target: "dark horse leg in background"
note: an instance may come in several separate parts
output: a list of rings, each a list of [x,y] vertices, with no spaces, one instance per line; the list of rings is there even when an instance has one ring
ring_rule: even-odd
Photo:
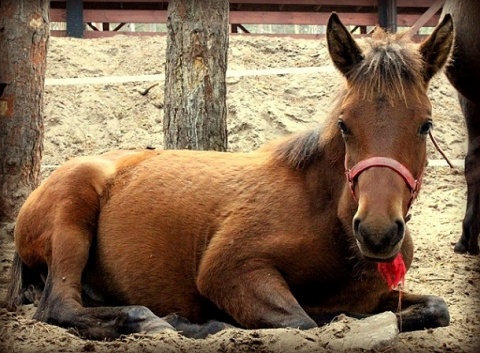
[[[478,238],[480,231],[480,109],[479,105],[472,102],[459,93],[459,100],[466,122],[468,134],[468,149],[465,161],[465,174],[467,185],[467,207],[465,217],[463,223],[463,231],[460,239],[454,248],[454,252],[463,253],[468,252],[472,254],[479,254]]]
[[[468,133],[468,149],[465,161],[465,176],[467,183],[467,205],[463,225],[463,231],[461,237],[454,248],[454,252],[461,253],[479,254],[478,238],[480,231],[480,91],[480,44],[479,40],[480,30],[478,23],[478,16],[480,12],[480,0],[446,0],[442,13],[442,17],[449,12],[453,16],[455,31],[455,43],[452,55],[452,60],[446,68],[446,74],[449,80],[458,92],[460,105],[464,116]]]

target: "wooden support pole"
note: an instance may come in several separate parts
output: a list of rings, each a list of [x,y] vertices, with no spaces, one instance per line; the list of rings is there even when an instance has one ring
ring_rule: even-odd
[[[13,0],[0,0],[0,46],[1,50],[0,61],[0,223],[10,223],[14,222],[19,209],[29,195],[41,182],[40,169],[43,147],[44,125],[44,111],[43,104],[47,49],[49,34],[49,26],[48,17],[49,1]]]
[[[82,38],[84,29],[83,16],[83,0],[66,0],[66,15],[67,29],[66,29],[68,38],[69,37]]]
[[[397,31],[397,9],[396,0],[378,0],[379,24],[380,26],[388,31],[393,33]]]
[[[226,83],[225,79],[227,63],[229,25],[229,2],[225,0],[210,0],[206,1],[190,0],[173,0],[168,4],[167,42],[165,72],[164,111],[163,125],[164,129],[164,149],[187,149],[227,151],[227,132]]]

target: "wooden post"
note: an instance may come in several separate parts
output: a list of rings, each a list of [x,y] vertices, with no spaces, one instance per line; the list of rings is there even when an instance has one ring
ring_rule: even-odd
[[[227,151],[226,96],[226,78],[229,24],[228,16],[229,12],[229,2],[225,0],[173,0],[169,2],[167,26],[168,30],[165,72],[164,119],[164,149],[190,149]]]
[[[66,31],[68,37],[83,38],[84,25],[83,18],[83,0],[66,0],[66,15],[67,27]]]
[[[379,0],[378,3],[379,21],[379,25],[383,28],[392,33],[397,32],[397,23],[396,19],[397,15],[397,9],[396,0]]]
[[[10,223],[15,220],[18,210],[30,193],[40,183],[40,167],[43,148],[43,138],[44,134],[43,117],[44,78],[45,74],[47,46],[49,35],[49,26],[48,19],[49,1],[13,0],[1,0],[0,9],[0,47],[2,51],[0,58],[0,223]]]

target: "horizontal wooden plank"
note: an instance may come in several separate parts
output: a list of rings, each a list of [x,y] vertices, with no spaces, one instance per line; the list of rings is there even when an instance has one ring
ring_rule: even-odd
[[[314,5],[337,6],[361,6],[378,7],[378,0],[357,0],[359,1],[351,0],[292,0],[231,0],[228,2],[239,4],[243,3],[248,4],[277,4]],[[433,4],[435,0],[396,0],[397,7],[429,7]]]
[[[136,32],[124,31],[121,32],[117,31],[98,31],[84,30],[83,34],[83,38],[92,39],[97,38],[112,37],[118,35],[132,36],[136,37],[151,36],[164,36],[168,33],[164,32],[146,32],[134,31]],[[66,37],[66,30],[51,30],[49,35],[56,37]]]
[[[284,24],[319,25],[325,25],[330,17],[331,13],[313,12],[275,12],[253,11],[231,11],[229,19],[230,23],[251,24]],[[378,14],[374,13],[338,13],[343,23],[347,25],[375,25],[378,21]]]
[[[86,30],[82,33],[84,33],[83,38],[91,39],[96,38],[111,37],[119,35],[133,36],[137,36],[141,37],[146,36],[164,36],[168,33],[164,32],[143,32],[137,31],[133,32],[125,31],[118,32],[112,31],[96,31]],[[267,37],[282,38],[305,39],[315,40],[324,39],[326,35],[320,34],[305,34],[283,33],[230,33],[229,37],[236,36],[261,37],[259,36]],[[60,37],[66,37],[66,30],[51,30],[50,32],[51,36]],[[360,37],[366,35],[354,35],[354,37]]]
[[[130,10],[126,11],[124,10],[86,9],[83,13],[84,22],[120,23],[166,23],[167,19],[167,10]],[[55,22],[66,22],[66,9],[50,9],[50,21]]]
[[[418,21],[421,16],[422,15],[398,14],[397,15],[397,26],[407,27],[411,27],[412,26]],[[421,27],[434,27],[438,24],[440,17],[439,13],[438,15],[433,15],[430,19],[425,21],[423,26]]]
[[[230,0],[229,2],[233,4],[274,4],[285,5],[289,4],[302,5],[317,5],[340,6],[369,6],[378,7],[378,0]],[[397,7],[430,7],[436,0],[397,0]],[[146,0],[83,0],[84,2],[101,3],[163,3],[167,3],[170,1]],[[55,2],[66,2],[66,0],[55,0]]]
[[[315,25],[325,25],[330,17],[330,13],[294,12],[272,12],[250,11],[230,11],[230,23],[251,24],[292,24]],[[346,25],[351,25],[370,26],[378,24],[378,13],[339,13],[340,20]],[[397,26],[411,26],[419,19],[421,15],[411,14],[397,14]],[[425,22],[425,26],[435,26],[438,22],[438,15]]]
[[[141,32],[137,31],[133,32],[125,31],[120,32],[112,31],[97,31],[85,30],[83,33],[83,38],[90,39],[110,37],[121,35],[137,37],[154,36],[166,36],[167,32]],[[321,40],[325,39],[325,34],[305,34],[283,33],[230,33],[229,36],[265,37],[280,38],[305,39],[314,40]],[[60,37],[66,37],[66,30],[51,30],[50,32],[51,36]],[[419,42],[426,38],[426,35],[421,35],[416,34],[412,38],[414,42]],[[354,38],[360,38],[370,36],[367,34],[354,34]]]
[[[264,5],[262,4],[293,5],[323,5],[354,6],[377,6],[379,0],[230,0],[229,2],[233,4],[257,4]],[[82,0],[85,2],[100,3],[104,2],[105,3],[167,3],[170,1],[146,0]],[[66,2],[66,0],[55,0],[55,2]],[[429,0],[422,0],[425,1],[431,1]]]
[[[252,11],[231,11],[229,18],[230,23],[235,24],[292,24],[315,25],[325,25],[331,13],[311,12],[274,12]],[[167,19],[167,11],[163,10],[128,10],[130,11],[118,10],[90,9],[84,11],[84,22],[123,23],[166,23]],[[347,25],[354,25],[369,26],[378,24],[378,15],[375,13],[340,13],[339,16],[343,23]],[[397,26],[411,26],[419,19],[421,15],[407,14],[397,14]],[[50,20],[53,22],[66,22],[66,10],[62,9],[50,9]],[[435,15],[424,24],[433,28],[438,22],[438,15]]]

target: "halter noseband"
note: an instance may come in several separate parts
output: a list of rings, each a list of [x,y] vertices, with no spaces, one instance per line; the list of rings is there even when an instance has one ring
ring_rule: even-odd
[[[394,171],[402,177],[409,188],[411,192],[411,197],[407,209],[407,214],[421,187],[423,175],[423,170],[417,179],[415,179],[410,171],[404,165],[393,159],[385,157],[372,157],[361,161],[355,164],[350,170],[347,165],[347,156],[345,156],[345,173],[350,186],[351,192],[354,199],[357,200],[355,192],[355,183],[360,174],[366,170],[373,167],[381,167],[388,168]]]

